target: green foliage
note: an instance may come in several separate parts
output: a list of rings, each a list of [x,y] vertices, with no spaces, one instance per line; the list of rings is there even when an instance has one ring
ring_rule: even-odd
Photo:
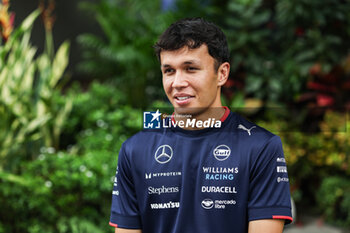
[[[287,162],[289,175],[291,184],[292,194],[297,205],[305,205],[309,206],[315,204],[317,207],[316,211],[323,212],[327,220],[333,220],[337,219],[336,224],[349,226],[349,194],[350,158],[350,122],[348,116],[345,114],[327,111],[324,118],[320,123],[321,132],[315,133],[309,133],[300,131],[289,122],[278,116],[273,117],[271,113],[269,120],[257,122],[258,124],[276,133],[281,137],[283,144],[284,152]]]
[[[155,42],[160,34],[168,25],[174,19],[168,14],[160,14],[159,5],[159,1],[146,0],[146,1],[123,0],[113,1],[103,0],[96,4],[90,4],[86,3],[82,5],[85,9],[95,12],[95,16],[104,33],[105,39],[91,34],[82,35],[78,37],[78,42],[84,47],[84,62],[79,65],[80,69],[94,76],[101,78],[108,78],[114,80],[120,90],[124,92],[127,97],[127,102],[133,106],[144,107],[148,103],[146,96],[158,94],[155,87],[160,87],[161,79],[159,65],[157,59],[154,55],[152,46]]]
[[[286,150],[290,156],[289,158],[289,162],[292,166],[297,163],[300,163],[303,159],[307,159],[311,165],[320,167],[325,166],[335,167],[340,171],[346,172],[350,175],[350,170],[347,164],[350,164],[350,159],[348,155],[350,151],[350,141],[349,132],[347,128],[350,122],[346,119],[346,115],[328,111],[325,116],[325,118],[321,124],[322,132],[315,134],[299,132],[285,134],[285,136],[288,146]]]
[[[311,133],[303,132],[296,128],[289,122],[284,120],[279,117],[271,118],[267,121],[258,121],[258,124],[265,128],[269,129],[273,132],[281,136],[284,146],[285,155],[293,177],[301,180],[307,176],[313,175],[315,170],[322,174],[322,169],[333,168],[333,172],[338,172],[350,174],[350,167],[347,165],[350,164],[350,158],[348,155],[350,152],[350,142],[349,129],[350,123],[345,114],[327,111],[325,116],[321,124],[321,132],[317,133]]]
[[[32,155],[36,148],[43,145],[58,147],[59,139],[64,122],[71,107],[71,102],[67,101],[61,106],[56,103],[52,102],[53,96],[58,89],[57,84],[62,77],[68,63],[68,54],[69,44],[66,42],[61,45],[55,56],[51,59],[48,54],[44,53],[35,58],[36,50],[30,43],[31,26],[40,12],[34,11],[21,25],[13,34],[6,43],[0,46],[0,90],[1,94],[0,105],[0,170],[7,166],[11,166],[15,165],[11,161],[18,160],[18,154],[23,154]]]
[[[142,127],[142,111],[131,107],[146,106],[160,95],[161,76],[158,63],[151,47],[165,28],[176,19],[191,16],[201,16],[219,24],[227,34],[232,57],[233,79],[242,79],[243,87],[233,100],[224,98],[226,105],[238,108],[245,107],[249,103],[260,106],[264,104],[253,99],[248,100],[247,96],[275,102],[296,100],[316,63],[324,74],[341,61],[348,51],[350,5],[344,1],[328,0],[321,3],[317,0],[277,1],[248,0],[202,1],[180,0],[175,8],[167,12],[160,11],[159,1],[102,0],[95,4],[83,3],[83,7],[94,14],[104,34],[103,38],[93,35],[82,35],[78,39],[84,50],[84,60],[80,66],[81,70],[108,81],[104,84],[93,83],[85,92],[75,86],[69,88],[64,97],[59,91],[59,82],[68,63],[68,43],[63,43],[56,54],[52,53],[52,34],[46,33],[46,48],[44,54],[36,55],[36,50],[30,43],[31,27],[39,12],[31,14],[0,48],[0,205],[4,211],[0,212],[0,232],[96,233],[110,231],[107,221],[109,217],[111,193],[118,152],[122,143]],[[265,115],[269,119],[258,123],[281,136],[284,146],[294,196],[297,201],[316,200],[316,190],[320,190],[317,199],[326,216],[345,226],[349,226],[349,182],[350,124],[343,115],[328,111],[320,124],[321,134],[307,134],[296,129],[304,119],[304,114],[300,114],[295,125],[290,125],[290,109],[284,109],[281,116]],[[163,102],[154,102],[153,107],[169,107]]]
[[[146,1],[124,0],[110,1],[106,0],[102,0],[95,4],[87,3],[81,4],[82,8],[94,13],[95,17],[103,32],[104,38],[89,34],[80,35],[77,40],[83,49],[83,61],[79,66],[80,70],[100,79],[105,79],[113,80],[119,90],[123,92],[126,96],[127,103],[136,107],[145,107],[152,103],[152,101],[163,96],[162,92],[158,92],[161,88],[161,73],[159,67],[159,63],[152,47],[162,32],[176,19],[192,16],[194,17],[212,15],[219,15],[218,8],[207,5],[204,7],[197,1],[183,0],[177,1],[177,7],[172,11],[162,11],[160,8],[160,1],[144,0]]]
[[[228,6],[226,29],[231,49],[233,72],[238,72],[243,69],[245,77],[245,90],[247,94],[264,100],[276,102],[294,101],[303,89],[309,77],[309,71],[313,64],[321,63],[323,72],[329,72],[331,68],[340,63],[347,54],[349,47],[347,42],[350,38],[350,18],[348,13],[350,9],[350,3],[340,2],[336,0],[323,1],[313,0],[302,0],[294,1],[282,0],[275,3],[271,1],[253,0],[251,1],[229,1]]]
[[[99,224],[101,229],[108,229],[102,221],[108,219],[110,203],[108,201],[111,197],[110,193],[114,171],[116,166],[115,155],[108,151],[92,151],[81,156],[61,152],[55,153],[48,148],[42,148],[42,152],[35,161],[23,162],[21,167],[22,171],[21,175],[11,175],[4,173],[0,173],[1,186],[1,204],[2,208],[7,209],[6,213],[1,214],[1,218],[6,224],[4,226],[7,232],[41,232],[45,230],[45,232],[99,232],[94,230]],[[84,224],[87,220],[83,219],[89,219],[91,228]],[[81,218],[84,222],[79,222]]]
[[[112,85],[100,84],[96,82],[90,86],[89,90],[85,92],[81,91],[79,87],[75,86],[69,92],[74,98],[72,100],[73,106],[69,120],[65,122],[64,135],[62,138],[62,145],[66,146],[75,142],[79,139],[85,141],[83,144],[87,150],[93,149],[93,145],[96,145],[102,148],[114,150],[119,148],[114,145],[114,140],[117,135],[120,139],[124,139],[140,130],[142,126],[142,114],[141,110],[134,109],[124,103],[126,103],[124,95]],[[99,134],[102,132],[108,133],[99,137],[93,135]],[[111,138],[112,136],[113,140],[104,141],[104,138]],[[95,138],[89,141],[89,136]],[[77,135],[77,131],[81,131]],[[103,147],[98,145],[105,145]]]
[[[0,172],[0,179],[1,184],[0,193],[0,205],[7,210],[5,214],[0,211],[0,217],[3,221],[2,226],[5,232],[27,232],[34,233],[39,232],[58,233],[95,233],[109,231],[108,221],[110,210],[111,193],[117,161],[117,157],[121,144],[129,137],[141,128],[142,112],[131,108],[123,104],[124,98],[113,86],[93,83],[88,91],[83,92],[77,87],[73,87],[66,98],[71,98],[72,109],[63,129],[62,144],[66,143],[67,151],[57,151],[51,147],[42,147],[34,160],[22,161],[19,166],[19,173]],[[62,97],[56,96],[53,101],[62,101]]]
[[[319,206],[324,210],[324,213],[328,220],[343,226],[346,227],[350,227],[350,182],[348,178],[335,176],[333,177],[328,177],[323,180],[319,191],[317,194],[317,198]]]
[[[85,8],[95,12],[95,16],[106,38],[102,38],[92,35],[82,35],[78,39],[84,50],[84,62],[79,66],[82,70],[96,77],[112,79],[117,83],[121,90],[127,94],[129,103],[135,106],[147,106],[147,99],[155,99],[160,96],[157,91],[160,87],[160,77],[159,66],[151,47],[166,27],[176,19],[187,17],[203,17],[216,23],[223,28],[227,35],[232,59],[231,65],[233,79],[243,78],[245,96],[253,97],[268,101],[283,103],[295,101],[304,89],[306,83],[310,77],[309,70],[315,64],[321,64],[322,71],[328,73],[331,68],[340,63],[347,54],[349,47],[347,42],[350,38],[350,18],[347,14],[350,10],[350,4],[336,0],[330,0],[321,3],[317,0],[277,1],[250,0],[202,1],[178,0],[175,8],[166,12],[161,11],[158,1],[145,0],[147,1],[122,0],[114,1],[102,0],[96,4],[84,4]]]

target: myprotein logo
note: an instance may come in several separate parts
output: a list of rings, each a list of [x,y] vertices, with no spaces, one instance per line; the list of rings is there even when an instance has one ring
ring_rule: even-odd
[[[145,178],[147,179],[151,179],[152,177],[152,173],[145,173]]]
[[[217,146],[213,151],[213,154],[216,159],[220,161],[224,161],[225,160],[229,157],[231,153],[231,149],[226,145],[221,145]]]
[[[151,179],[163,177],[172,177],[181,176],[182,173],[180,172],[166,172],[156,173],[148,172],[150,173],[145,173],[145,178],[146,180]]]
[[[201,192],[204,193],[228,193],[235,194],[237,193],[236,188],[237,187],[227,186],[202,186],[201,188]]]
[[[161,195],[161,194],[178,193],[179,191],[179,187],[165,187],[163,184],[163,186],[158,188],[152,187],[148,187],[148,194],[152,195],[153,194]]]
[[[172,201],[165,203],[151,203],[150,205],[151,209],[176,209],[180,207],[180,203],[179,202],[175,202]]]

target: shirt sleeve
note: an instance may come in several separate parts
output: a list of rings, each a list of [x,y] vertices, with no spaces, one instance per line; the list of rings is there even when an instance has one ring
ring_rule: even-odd
[[[131,167],[126,154],[125,149],[125,144],[123,144],[120,150],[118,158],[118,164],[115,177],[112,195],[111,215],[109,224],[115,227],[131,229],[141,229],[141,223],[135,189],[131,172]]]
[[[248,221],[263,219],[284,219],[286,224],[292,222],[291,207],[291,200],[289,186],[289,181],[285,159],[280,138],[275,136],[270,139],[260,151],[252,165],[250,175],[249,195],[248,206]]]

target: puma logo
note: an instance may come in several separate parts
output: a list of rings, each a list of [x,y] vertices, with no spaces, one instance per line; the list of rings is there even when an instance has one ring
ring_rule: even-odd
[[[238,129],[241,129],[247,131],[247,132],[250,137],[251,133],[250,131],[254,128],[256,128],[256,126],[254,126],[249,129],[247,129],[244,125],[240,124],[238,125]]]

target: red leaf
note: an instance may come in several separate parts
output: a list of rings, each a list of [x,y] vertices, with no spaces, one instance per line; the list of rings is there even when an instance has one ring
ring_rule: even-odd
[[[327,92],[335,92],[336,90],[334,86],[328,86],[320,83],[314,82],[308,82],[307,85],[308,88],[312,90]]]
[[[326,95],[319,94],[318,96],[317,94],[317,102],[318,106],[325,107],[333,105],[334,103],[335,102],[333,97]]]
[[[15,14],[15,13],[11,13],[10,16],[10,18],[9,23],[12,28],[14,26]]]
[[[304,28],[300,27],[297,27],[295,30],[295,35],[299,36],[303,36],[305,33],[305,32]]]

